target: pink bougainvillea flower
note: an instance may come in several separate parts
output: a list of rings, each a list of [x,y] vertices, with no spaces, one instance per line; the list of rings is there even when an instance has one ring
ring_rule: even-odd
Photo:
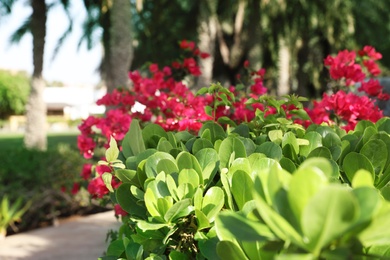
[[[382,58],[382,54],[378,52],[376,52],[375,48],[371,46],[364,46],[363,49],[358,52],[359,55],[362,56],[367,56],[371,59],[374,60],[378,60]]]
[[[114,207],[115,216],[127,216],[128,214],[127,212],[123,210],[121,206],[119,204],[115,204]]]
[[[84,180],[88,180],[91,176],[92,172],[92,164],[88,163],[87,163],[83,165],[81,176]]]

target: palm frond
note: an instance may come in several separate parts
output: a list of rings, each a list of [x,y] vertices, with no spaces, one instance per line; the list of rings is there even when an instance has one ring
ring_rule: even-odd
[[[31,32],[31,17],[28,17],[20,27],[11,35],[10,39],[10,43],[19,43],[20,41],[26,34]]]

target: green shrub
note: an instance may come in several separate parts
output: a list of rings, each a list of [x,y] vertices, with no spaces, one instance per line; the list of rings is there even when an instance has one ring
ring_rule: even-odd
[[[106,160],[99,163],[110,165],[114,173],[104,173],[102,177],[111,193],[111,199],[127,212],[117,238],[111,242],[103,259],[209,259],[266,259],[298,257],[304,259],[351,259],[359,256],[376,257],[387,256],[390,245],[390,234],[388,230],[390,211],[389,193],[390,165],[390,118],[383,118],[375,124],[367,121],[361,121],[354,130],[347,133],[338,128],[321,125],[312,125],[306,129],[285,118],[275,118],[266,125],[242,124],[225,130],[215,122],[206,122],[196,136],[186,132],[166,132],[159,125],[149,124],[141,130],[137,121],[133,120],[129,131],[122,142],[122,151],[118,149],[115,140],[111,139],[110,146],[106,153]],[[115,188],[111,186],[113,177],[119,179],[123,184]]]
[[[61,143],[54,147],[50,147],[46,152],[28,150],[22,147],[16,147],[12,149],[0,149],[0,197],[7,196],[13,201],[21,197],[25,201],[31,201],[31,206],[22,219],[22,221],[19,225],[19,229],[29,229],[37,226],[46,221],[51,222],[57,217],[63,215],[68,215],[76,212],[83,207],[89,206],[87,201],[74,197],[69,194],[74,182],[79,181],[82,168],[84,161],[80,156],[77,150],[68,144]],[[67,192],[62,191],[65,187]]]
[[[26,74],[21,72],[17,73],[12,73],[8,71],[0,70],[0,119],[6,118],[10,115],[16,114],[20,114],[24,113],[28,97],[30,87],[29,82],[29,78]]]

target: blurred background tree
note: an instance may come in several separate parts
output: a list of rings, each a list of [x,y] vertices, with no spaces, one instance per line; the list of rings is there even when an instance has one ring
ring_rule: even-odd
[[[29,86],[29,77],[27,73],[21,72],[12,72],[4,70],[0,70],[0,120],[6,119],[11,115],[19,115],[25,113],[25,106],[27,102],[30,87]]]
[[[125,87],[129,84],[127,74],[129,70],[147,70],[143,65],[153,61],[161,66],[170,64],[178,55],[178,42],[183,39],[195,41],[201,50],[210,54],[210,58],[199,62],[204,74],[191,84],[189,88],[196,89],[207,85],[216,80],[227,86],[238,83],[236,75],[244,70],[243,63],[247,59],[253,69],[266,68],[265,82],[271,93],[279,95],[295,93],[311,98],[319,97],[327,88],[328,71],[323,67],[323,60],[326,56],[344,48],[357,49],[369,44],[385,55],[381,65],[385,72],[390,68],[390,16],[387,11],[390,7],[390,0],[331,0],[323,1],[301,0],[168,0],[83,0],[87,16],[83,26],[84,34],[80,41],[80,45],[86,43],[88,49],[97,44],[103,45],[103,59],[99,67],[103,82],[110,91],[116,87]],[[25,32],[32,32],[34,40],[34,68],[32,88],[40,89],[37,79],[42,77],[42,56],[44,52],[45,18],[52,5],[61,4],[66,13],[72,0],[38,0],[29,2],[34,10],[11,39],[16,42]],[[0,0],[0,15],[11,12],[14,0]],[[61,38],[55,53],[61,49],[61,43],[71,31],[73,18],[68,15],[71,25]],[[40,102],[30,103],[31,109],[27,109],[27,114],[40,109],[32,108]],[[32,95],[41,91],[30,91]]]

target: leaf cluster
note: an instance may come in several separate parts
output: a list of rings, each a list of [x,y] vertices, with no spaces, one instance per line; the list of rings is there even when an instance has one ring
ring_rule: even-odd
[[[137,120],[133,120],[129,131],[122,142],[120,152],[115,141],[111,141],[107,154],[107,162],[114,170],[107,179],[106,184],[111,190],[111,199],[127,212],[117,238],[109,246],[106,255],[102,259],[270,259],[296,256],[307,259],[343,259],[365,255],[369,257],[388,256],[389,234],[385,231],[390,209],[388,186],[390,120],[386,117],[375,124],[362,120],[353,131],[347,133],[339,128],[322,125],[312,125],[307,129],[294,126],[289,122],[276,118],[270,126],[264,125],[265,131],[258,131],[250,124],[242,124],[224,129],[214,121],[206,122],[196,136],[187,132],[166,132],[158,125],[150,124],[141,129]],[[118,178],[123,183],[116,189],[111,188],[111,178]]]

